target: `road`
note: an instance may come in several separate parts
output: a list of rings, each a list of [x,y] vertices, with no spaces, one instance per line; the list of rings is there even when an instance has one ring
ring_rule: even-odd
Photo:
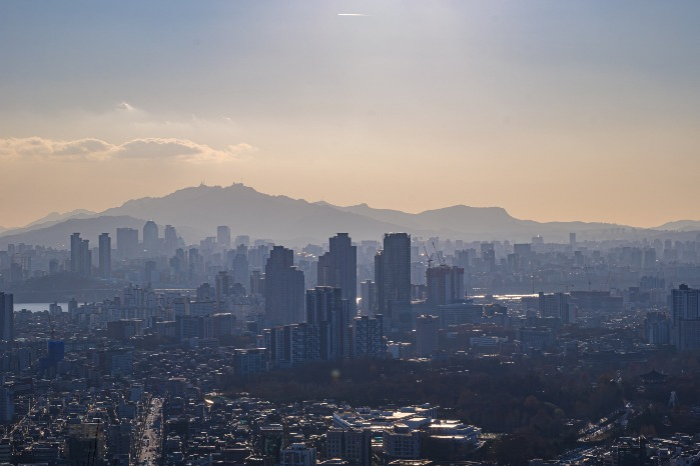
[[[138,454],[138,460],[137,464],[143,466],[154,466],[160,464],[162,439],[162,414],[163,400],[160,398],[152,398],[144,421],[142,437],[140,440],[140,450]]]

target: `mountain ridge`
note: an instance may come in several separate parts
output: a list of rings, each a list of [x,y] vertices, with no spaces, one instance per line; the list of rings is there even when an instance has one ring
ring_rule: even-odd
[[[78,210],[56,215],[74,216],[62,221],[51,220],[53,214],[30,224],[26,227],[0,233],[0,239],[12,237],[18,241],[21,235],[28,235],[34,231],[54,228],[54,232],[63,231],[55,226],[71,221],[103,218],[101,225],[113,232],[119,226],[130,226],[153,219],[161,228],[165,225],[174,225],[179,233],[190,244],[208,236],[215,236],[217,225],[228,225],[234,235],[242,234],[283,243],[323,242],[339,231],[349,232],[355,239],[380,239],[385,233],[403,231],[422,237],[439,236],[468,240],[496,240],[529,241],[532,236],[539,235],[547,236],[548,240],[567,241],[570,232],[592,236],[609,237],[627,232],[654,230],[601,222],[541,222],[514,218],[502,207],[474,207],[461,204],[414,213],[409,213],[397,210],[372,208],[366,203],[349,206],[337,206],[323,201],[311,202],[282,195],[269,195],[238,182],[226,187],[201,185],[186,187],[160,197],[146,197],[128,200],[121,205],[94,213]],[[128,219],[129,225],[115,225],[119,219]],[[72,223],[77,228],[81,223]]]

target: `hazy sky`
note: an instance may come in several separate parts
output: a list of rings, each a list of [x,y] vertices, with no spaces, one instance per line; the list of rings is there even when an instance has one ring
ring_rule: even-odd
[[[19,226],[51,212],[84,208],[101,211],[135,197],[163,195],[188,185],[241,182],[267,193],[347,205],[361,203],[416,212],[455,204],[505,207],[513,216],[543,221],[576,219],[652,226],[680,218],[699,219],[700,182],[700,2],[581,1],[425,1],[421,0],[187,1],[56,1],[2,0],[0,12],[0,226]]]

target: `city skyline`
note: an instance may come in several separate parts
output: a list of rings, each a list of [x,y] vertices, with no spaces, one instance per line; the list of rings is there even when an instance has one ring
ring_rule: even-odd
[[[268,193],[344,205],[364,204],[415,212],[458,204],[503,207],[515,217],[543,221],[594,220],[649,228],[674,220],[700,218],[683,202],[700,194],[692,177],[700,162],[695,153],[695,129],[698,123],[698,19],[700,7],[688,3],[654,4],[592,2],[483,4],[459,2],[408,5],[400,2],[310,2],[302,6],[293,3],[211,2],[205,5],[123,2],[116,4],[37,7],[34,3],[11,1],[0,6],[1,59],[6,65],[0,71],[0,161],[6,178],[0,196],[11,200],[0,207],[0,226],[16,228],[51,212],[82,208],[99,211],[142,196],[161,196],[185,186],[244,183]]]

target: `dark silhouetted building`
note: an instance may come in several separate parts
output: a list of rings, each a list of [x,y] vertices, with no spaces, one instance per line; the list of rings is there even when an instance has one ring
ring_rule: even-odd
[[[375,280],[377,291],[377,313],[384,315],[391,328],[410,329],[412,325],[410,314],[411,290],[410,276],[411,270],[410,243],[410,235],[403,233],[392,233],[384,235],[383,250],[378,252],[375,258]]]
[[[14,339],[14,322],[13,299],[13,294],[5,293],[0,292],[0,340],[8,342],[12,342]]]
[[[419,357],[431,357],[437,352],[439,340],[439,327],[440,321],[439,317],[430,315],[423,315],[416,318],[416,352]]]
[[[302,322],[304,318],[304,274],[293,265],[293,251],[280,246],[274,246],[265,267],[265,317],[267,325],[285,325]]]
[[[231,237],[230,228],[227,226],[217,226],[217,245],[221,248],[226,249],[230,249],[231,245]]]
[[[691,350],[700,349],[700,290],[689,288],[686,284],[681,284],[678,289],[673,289],[671,295],[672,340],[673,345],[679,350]]]
[[[341,359],[349,354],[349,335],[350,315],[348,302],[342,298],[342,289],[333,287],[322,286],[306,291],[306,322],[318,332],[318,338],[319,358],[323,360]]]
[[[98,243],[99,249],[99,269],[100,277],[106,279],[111,278],[111,239],[108,233],[102,233],[99,237]]]
[[[138,230],[131,228],[117,228],[116,233],[117,246],[116,247],[117,255],[119,259],[133,258],[137,256],[139,248],[139,239]]]
[[[158,227],[154,221],[150,220],[146,222],[143,228],[143,245],[145,250],[149,253],[153,253],[158,250],[159,236],[159,232]]]
[[[341,289],[342,299],[347,300],[352,313],[356,310],[357,286],[357,255],[356,246],[353,246],[350,238],[347,233],[340,233],[329,239],[329,252],[319,257],[318,266],[318,284],[321,286],[327,286],[336,287]]]
[[[464,299],[464,269],[456,266],[451,267],[446,265],[439,266],[426,269],[427,287],[428,294],[427,297],[427,302],[432,305],[445,305],[454,303]]]
[[[71,270],[72,272],[85,277],[91,277],[92,261],[92,254],[89,248],[89,240],[82,240],[79,233],[73,233],[71,236]]]

